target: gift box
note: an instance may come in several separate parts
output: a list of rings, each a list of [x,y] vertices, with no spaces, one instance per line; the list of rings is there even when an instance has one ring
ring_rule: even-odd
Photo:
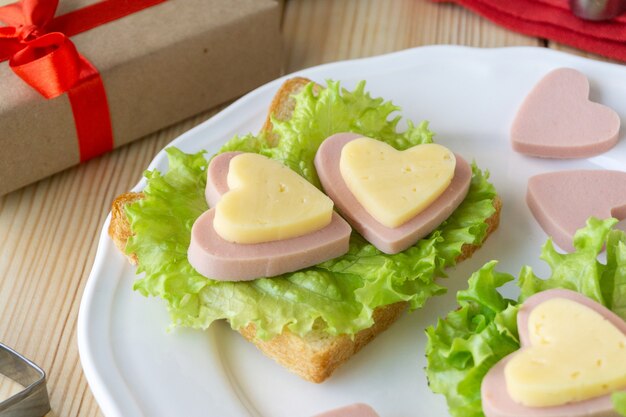
[[[56,0],[23,0],[0,10],[0,64],[0,165],[0,195],[4,194],[98,155],[240,95],[278,76],[281,68],[281,45],[280,30],[281,2],[273,0],[61,0],[57,8]]]

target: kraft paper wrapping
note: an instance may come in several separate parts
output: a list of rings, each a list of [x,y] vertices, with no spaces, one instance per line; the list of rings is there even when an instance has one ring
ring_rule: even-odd
[[[279,76],[281,67],[281,48],[280,27],[281,3],[275,0],[170,0],[72,37],[77,49],[98,68],[106,88],[114,136],[114,147],[120,146],[240,95]],[[6,60],[0,64],[0,194],[4,194],[79,163],[78,145],[70,102],[65,95],[51,100],[44,99],[13,73]],[[57,15],[92,4],[94,0],[61,0]]]

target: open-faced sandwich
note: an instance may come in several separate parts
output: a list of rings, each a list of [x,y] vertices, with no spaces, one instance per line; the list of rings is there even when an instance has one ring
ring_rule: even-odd
[[[147,184],[142,193],[126,193],[114,200],[109,235],[143,275],[133,287],[143,294],[163,298],[175,325],[203,329],[222,318],[265,353],[306,380],[322,382],[339,366],[409,309],[420,308],[428,298],[445,290],[434,279],[445,275],[444,270],[471,255],[498,225],[501,202],[485,174],[443,146],[432,144],[432,135],[425,122],[398,132],[397,106],[366,94],[363,82],[352,92],[340,89],[339,84],[330,80],[326,88],[300,77],[286,81],[273,99],[266,122],[259,134],[232,138],[209,163],[203,152],[191,155],[168,147],[169,169],[166,173],[146,172]],[[424,173],[426,185],[417,180]],[[378,195],[378,203],[369,197]]]
[[[540,280],[529,267],[522,268],[518,281],[520,292],[518,300],[505,299],[497,290],[515,277],[495,271],[495,262],[488,263],[470,277],[468,289],[457,293],[459,308],[428,329],[427,374],[431,389],[446,396],[451,416],[460,417],[595,417],[626,416],[626,232],[613,228],[617,219],[600,220],[590,217],[585,228],[579,230],[574,237],[574,252],[565,254],[558,253],[550,240],[544,245],[541,258],[548,263],[552,271],[550,278]],[[606,247],[606,263],[597,258]]]

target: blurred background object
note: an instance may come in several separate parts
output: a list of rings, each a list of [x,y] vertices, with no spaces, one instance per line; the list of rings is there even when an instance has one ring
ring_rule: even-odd
[[[596,21],[607,20],[611,19],[625,12],[626,10],[626,0],[570,0],[570,6],[574,14],[579,17],[584,19]]]

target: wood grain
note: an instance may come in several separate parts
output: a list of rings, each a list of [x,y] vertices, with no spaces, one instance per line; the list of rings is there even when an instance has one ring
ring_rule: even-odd
[[[33,360],[46,370],[52,409],[51,416],[101,416],[100,411],[88,387],[79,362],[76,335],[76,322],[81,295],[95,256],[97,239],[113,198],[133,186],[156,153],[178,135],[213,115],[218,110],[210,110],[80,166],[66,171],[0,198],[0,340]],[[417,0],[292,0],[286,3],[283,26],[285,45],[284,67],[287,72],[331,61],[370,56],[427,44],[455,44],[482,47],[493,47],[527,45],[543,45],[543,41],[507,31],[459,7],[445,4],[437,5]],[[4,379],[0,379],[0,396],[15,388]]]
[[[0,374],[0,402],[20,392],[24,387],[15,381],[5,376]]]
[[[86,383],[79,361],[76,334],[76,324],[81,295],[94,258],[99,234],[113,197],[132,187],[140,178],[142,173],[157,152],[177,136],[216,113],[216,109],[204,113],[78,167],[73,168],[8,195],[0,199],[0,283],[0,340],[40,365],[48,373],[48,386],[53,416],[97,416],[101,414]],[[0,391],[5,389],[6,381],[0,381]]]
[[[332,61],[371,56],[423,45],[436,44],[454,44],[481,47],[526,46],[541,46],[540,40],[510,32],[460,7],[449,4],[435,4],[421,0],[341,0],[292,1],[288,2],[285,13],[284,32],[287,46],[286,55],[286,68],[288,72]]]

